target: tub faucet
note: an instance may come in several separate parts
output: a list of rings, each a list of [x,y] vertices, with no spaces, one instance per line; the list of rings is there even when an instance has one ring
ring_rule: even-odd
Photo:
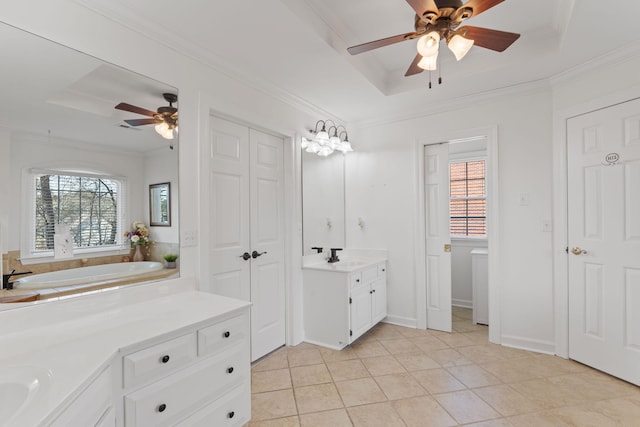
[[[341,251],[343,249],[339,248],[332,248],[330,249],[331,253],[330,257],[328,260],[329,263],[334,263],[339,261],[339,259],[337,255],[337,251]]]
[[[7,274],[3,274],[3,280],[2,289],[9,289],[7,290],[13,289],[13,282],[9,281],[11,277],[15,276],[28,274],[32,274],[32,272],[31,271],[15,273],[15,268],[11,273]]]

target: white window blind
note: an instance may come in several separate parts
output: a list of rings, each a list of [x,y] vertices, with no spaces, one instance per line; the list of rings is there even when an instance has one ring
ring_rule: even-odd
[[[124,208],[126,187],[123,179],[115,177],[101,176],[78,172],[39,170],[32,170],[30,174],[32,188],[31,209],[33,219],[31,228],[30,253],[35,256],[52,253],[55,229],[56,224],[65,224],[69,226],[75,250],[87,251],[124,248]]]
[[[450,232],[452,237],[486,237],[486,202],[485,179],[485,161],[481,160],[455,162],[450,164]]]

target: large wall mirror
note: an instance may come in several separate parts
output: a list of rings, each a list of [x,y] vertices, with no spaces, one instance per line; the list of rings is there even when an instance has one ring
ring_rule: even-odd
[[[317,252],[312,247],[332,248],[330,247],[344,248],[345,244],[345,159],[343,154],[335,153],[327,157],[323,157],[303,151],[302,156],[303,198],[303,255],[309,255]]]
[[[157,126],[159,118],[152,115],[161,107],[169,107],[168,97],[178,97],[177,88],[127,70],[0,22],[0,56],[2,60],[0,123],[0,241],[3,256],[2,273],[27,270],[36,273],[134,260],[135,243],[128,234],[142,223],[148,235],[144,249],[144,260],[162,263],[165,255],[179,253],[178,206],[179,198],[177,133]],[[53,230],[53,225],[41,226],[51,219],[71,225],[75,245],[72,253],[59,260],[49,244],[48,229]],[[171,183],[164,208],[158,217],[151,217],[149,186],[158,183]],[[50,196],[44,206],[37,199],[44,188]],[[36,173],[46,177],[46,188],[40,186]],[[102,183],[102,190],[90,190],[90,182]],[[112,186],[112,182],[119,183],[117,198]],[[75,181],[60,179],[68,176],[80,177]],[[175,99],[171,106],[177,110],[178,104]],[[171,278],[179,273],[172,269]],[[123,102],[125,107],[114,108]],[[172,118],[177,122],[177,111]]]

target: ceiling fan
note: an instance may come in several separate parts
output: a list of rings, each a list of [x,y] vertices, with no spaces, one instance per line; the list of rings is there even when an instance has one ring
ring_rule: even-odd
[[[462,59],[474,44],[478,46],[500,52],[506,49],[519,38],[519,34],[471,26],[459,27],[462,22],[478,15],[505,0],[471,0],[463,4],[461,0],[406,0],[416,13],[414,26],[415,31],[394,36],[354,46],[347,48],[348,52],[354,55],[407,40],[418,38],[417,48],[418,52],[404,76],[410,76],[420,73],[424,70],[435,70],[437,66],[438,49],[440,40],[445,40],[447,45],[452,51],[458,60]]]
[[[164,93],[163,96],[170,106],[162,106],[157,109],[157,112],[152,111],[126,103],[121,103],[115,106],[116,109],[135,113],[151,117],[151,118],[123,120],[131,126],[139,126],[143,125],[154,124],[156,132],[167,139],[174,139],[174,131],[177,132],[178,128],[178,109],[173,107],[173,103],[177,102],[177,95],[170,93]]]

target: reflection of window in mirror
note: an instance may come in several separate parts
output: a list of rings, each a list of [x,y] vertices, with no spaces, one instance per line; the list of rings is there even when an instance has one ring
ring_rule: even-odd
[[[150,226],[171,226],[171,219],[170,214],[171,210],[170,203],[170,182],[154,184],[149,186],[149,199],[150,221]]]

